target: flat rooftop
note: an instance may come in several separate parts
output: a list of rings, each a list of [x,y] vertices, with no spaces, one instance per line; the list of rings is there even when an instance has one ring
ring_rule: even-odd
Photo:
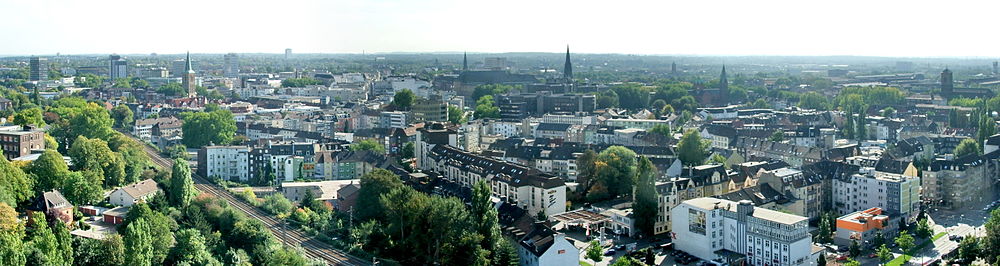
[[[808,221],[807,217],[800,216],[757,207],[755,206],[752,216],[757,218],[789,225],[795,224]],[[737,210],[738,203],[729,200],[705,197],[685,201],[683,202],[702,209],[711,210],[716,209],[716,207],[732,212],[736,212]]]

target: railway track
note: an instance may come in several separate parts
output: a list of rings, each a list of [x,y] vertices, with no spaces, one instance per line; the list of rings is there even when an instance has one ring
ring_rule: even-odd
[[[324,261],[329,265],[371,265],[372,263],[334,248],[330,245],[307,235],[300,230],[287,228],[284,222],[268,214],[262,210],[239,199],[227,191],[216,185],[206,178],[200,176],[193,172],[192,177],[196,187],[200,191],[208,193],[226,201],[229,205],[243,212],[249,217],[261,221],[283,244],[293,247],[300,247],[308,257]],[[172,167],[173,162],[160,156],[159,152],[144,144],[144,150],[155,164],[168,169]]]

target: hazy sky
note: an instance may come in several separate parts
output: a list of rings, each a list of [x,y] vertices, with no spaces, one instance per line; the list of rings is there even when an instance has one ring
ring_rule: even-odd
[[[574,1],[516,0],[494,1],[448,0],[398,1],[283,0],[277,1],[235,0],[104,0],[98,1],[68,0],[0,0],[2,18],[0,55],[107,53],[181,53],[187,50],[197,53],[251,52],[282,53],[286,47],[297,53],[424,52],[459,51],[482,52],[562,52],[569,43],[573,52],[590,53],[736,55],[858,55],[881,56],[1000,56],[1000,37],[997,33],[999,1],[901,1],[897,0],[833,1],[792,0]]]

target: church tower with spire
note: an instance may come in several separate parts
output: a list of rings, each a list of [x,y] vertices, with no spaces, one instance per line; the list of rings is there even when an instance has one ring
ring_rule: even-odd
[[[184,72],[182,78],[182,85],[187,91],[189,96],[196,96],[197,93],[196,90],[195,71],[193,69],[190,57],[190,52],[187,52],[186,57],[186,62]]]
[[[721,101],[724,105],[729,103],[730,90],[729,92],[728,80],[725,65],[723,65],[722,70],[720,76],[718,88],[721,95]]]
[[[468,71],[468,65],[467,52],[464,52],[463,55],[463,65],[462,70],[463,72]]]
[[[573,75],[569,49],[568,44],[566,52],[563,75],[564,80],[568,83],[572,83]]]

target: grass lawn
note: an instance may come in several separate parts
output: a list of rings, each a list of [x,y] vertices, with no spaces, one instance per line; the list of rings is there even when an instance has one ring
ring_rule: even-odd
[[[885,264],[888,266],[898,266],[904,264],[912,258],[911,254],[916,252],[931,244],[936,240],[946,235],[946,232],[940,232],[932,237],[929,241],[926,241],[919,245],[911,249],[905,254],[894,259]]]
[[[582,266],[592,266],[591,264],[585,261],[579,261],[579,265]]]

